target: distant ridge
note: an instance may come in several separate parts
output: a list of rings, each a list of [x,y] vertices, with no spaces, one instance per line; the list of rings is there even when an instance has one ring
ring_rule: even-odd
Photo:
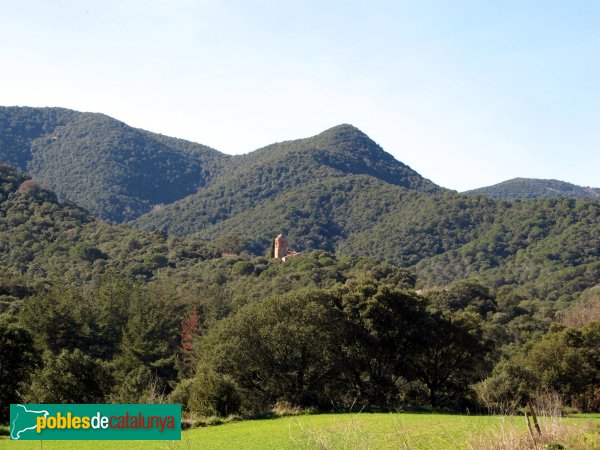
[[[333,240],[344,234],[343,227],[362,227],[367,218],[344,219],[345,225],[334,225],[333,213],[352,217],[350,206],[356,195],[362,198],[372,197],[381,200],[384,196],[383,191],[393,191],[395,195],[406,191],[429,194],[447,192],[390,155],[366,135],[354,126],[343,124],[308,138],[276,143],[242,156],[232,158],[228,170],[217,180],[184,199],[142,216],[133,222],[135,226],[148,230],[157,230],[180,235],[201,232],[203,236],[212,238],[213,233],[221,233],[227,230],[248,229],[245,224],[253,217],[252,226],[261,226],[256,230],[257,250],[271,238],[269,233],[276,225],[281,230],[306,239],[305,248],[332,248]],[[306,220],[315,213],[322,216],[318,225]],[[388,199],[385,208],[389,209],[395,202]],[[375,216],[368,221],[379,218]]]
[[[17,167],[54,191],[61,200],[70,200],[105,220],[120,222],[130,220],[150,210],[157,205],[173,202],[194,192],[218,175],[230,157],[206,146],[160,135],[131,127],[106,115],[95,113],[83,113],[60,108],[0,107],[0,162]]]
[[[463,194],[470,195],[484,195],[492,198],[501,199],[522,199],[545,198],[587,198],[596,199],[600,198],[600,188],[584,187],[558,180],[550,179],[514,178],[497,184],[463,192]]]
[[[276,234],[284,233],[295,250],[307,253],[313,250],[331,252],[353,263],[364,256],[414,270],[422,287],[444,286],[458,279],[473,278],[493,287],[518,286],[518,295],[564,303],[575,299],[582,290],[598,284],[600,273],[600,203],[597,199],[541,198],[524,201],[501,201],[481,195],[464,195],[441,188],[391,156],[359,129],[345,123],[308,138],[277,143],[242,156],[228,156],[203,146],[133,128],[101,114],[90,114],[52,108],[0,108],[0,156],[8,163],[34,174],[37,184],[11,167],[0,165],[0,245],[1,266],[23,271],[45,266],[59,274],[77,258],[94,267],[111,267],[150,279],[156,271],[213,258],[222,242],[236,247],[237,252],[255,254],[260,265]],[[553,198],[579,187],[553,180],[511,180],[529,189],[540,182]],[[154,234],[99,222],[71,202],[58,202],[56,195],[43,186],[59,186],[61,198],[69,199],[100,217],[123,221],[132,218],[127,224]],[[270,277],[269,269],[259,276]]]
[[[444,190],[423,177],[385,151],[365,134],[351,125],[342,124],[309,138],[273,144],[245,155],[231,156],[202,145],[141,130],[100,113],[84,113],[62,108],[0,107],[0,162],[19,168],[55,192],[61,201],[70,200],[102,219],[118,223],[130,221],[152,211],[166,209],[163,213],[152,215],[150,222],[167,231],[181,232],[179,222],[183,218],[185,232],[195,231],[208,224],[222,220],[301,184],[324,178],[356,175],[367,176],[404,188],[426,192],[439,192]],[[159,219],[169,215],[169,205],[187,197],[187,201],[174,207],[181,213],[177,219]],[[201,210],[194,206],[201,199]]]

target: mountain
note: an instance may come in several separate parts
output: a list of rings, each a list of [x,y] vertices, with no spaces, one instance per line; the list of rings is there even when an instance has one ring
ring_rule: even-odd
[[[457,279],[472,278],[496,287],[511,286],[523,295],[566,302],[576,298],[581,290],[593,285],[600,275],[600,201],[589,199],[535,199],[527,201],[510,201],[458,194],[437,187],[388,155],[359,130],[344,124],[312,138],[273,145],[233,160],[236,166],[229,176],[176,203],[138,218],[132,225],[145,229],[192,236],[201,240],[216,241],[220,238],[231,237],[242,241],[241,248],[255,254],[264,254],[276,233],[286,233],[294,250],[307,251],[319,249],[350,257],[369,256],[416,271],[420,288],[446,285]]]
[[[566,302],[597,283],[600,273],[600,203],[597,198],[497,199],[482,195],[460,194],[439,187],[393,157],[362,132],[351,125],[339,125],[310,138],[276,143],[241,156],[228,156],[196,144],[135,129],[106,116],[52,108],[1,108],[0,158],[29,172],[42,183],[55,187],[57,195],[38,186],[34,203],[18,192],[26,178],[17,172],[7,177],[21,177],[5,194],[2,216],[6,218],[0,249],[5,265],[22,271],[39,270],[70,274],[74,271],[69,260],[90,258],[90,270],[101,271],[108,266],[150,278],[157,268],[180,267],[185,254],[203,259],[215,254],[205,242],[221,245],[263,256],[277,233],[286,234],[293,249],[307,253],[316,250],[335,253],[341,258],[369,257],[415,271],[420,288],[440,287],[459,279],[472,278],[494,287],[509,286],[526,297]],[[536,185],[541,192],[597,192],[557,181],[517,179],[507,183],[531,193]],[[132,220],[133,229],[100,223],[65,198],[104,218],[116,221]]]
[[[367,191],[390,188],[399,193],[410,191],[432,193],[445,191],[387,153],[366,135],[352,125],[339,125],[311,138],[273,144],[243,156],[233,158],[228,172],[218,180],[200,189],[193,195],[160,209],[144,215],[133,222],[134,226],[149,230],[158,230],[181,235],[199,232],[212,237],[210,229],[214,226],[218,232],[231,228],[230,224],[248,222],[245,218],[261,215],[273,225],[284,225],[280,220],[285,217],[290,227],[303,228],[295,234],[308,233],[307,227],[319,226],[319,224],[301,224],[307,212],[311,216],[322,208],[322,220],[328,222],[326,198],[327,194],[336,195],[340,198],[331,198],[339,209],[346,209],[346,202],[360,194],[351,192],[355,187],[368,185]],[[272,233],[274,228],[265,228],[265,233]],[[331,239],[335,236],[325,234],[324,238]],[[260,239],[268,240],[268,235],[264,234]],[[363,225],[348,223],[350,227]]]
[[[74,281],[88,281],[108,270],[148,279],[159,271],[176,271],[178,277],[191,281],[208,277],[202,272],[211,268],[201,261],[219,256],[217,250],[206,241],[218,244],[222,237],[241,236],[242,247],[260,254],[267,248],[275,231],[287,230],[292,247],[308,252],[318,249],[336,252],[342,263],[360,269],[360,257],[368,256],[414,271],[420,288],[444,286],[456,280],[469,278],[497,288],[505,286],[524,298],[547,300],[563,305],[577,298],[581,292],[595,285],[600,277],[600,202],[586,199],[538,199],[527,201],[500,201],[478,196],[465,196],[451,192],[433,193],[411,190],[364,175],[343,176],[295,188],[271,202],[265,202],[246,214],[239,214],[185,238],[137,230],[96,220],[84,210],[70,203],[59,203],[55,195],[9,166],[0,166],[0,263],[2,269],[25,274],[35,279],[57,278]],[[237,260],[222,265],[226,273]],[[314,264],[310,257],[299,266]],[[216,281],[223,277],[213,273]]]
[[[493,185],[463,192],[466,195],[484,195],[492,198],[507,199],[557,198],[589,198],[596,199],[600,198],[600,188],[583,187],[562,181],[550,179],[515,178]]]
[[[306,252],[318,249],[334,253],[341,257],[358,257],[367,256],[415,271],[420,288],[444,286],[458,279],[472,278],[494,287],[511,286],[524,296],[568,302],[574,299],[584,289],[595,284],[600,276],[600,202],[587,199],[536,199],[528,201],[501,201],[478,196],[471,197],[453,193],[431,193],[408,190],[365,175],[322,180],[292,189],[274,200],[262,202],[257,207],[205,227],[190,236],[201,241],[217,242],[220,238],[232,236],[240,239],[244,250],[261,255],[268,249],[274,234],[283,231],[288,237],[292,248]]]
[[[230,157],[205,146],[136,129],[102,114],[84,113],[57,108],[0,107],[0,162],[17,167],[54,191],[60,200],[71,200],[103,219],[115,222],[121,222],[135,218],[156,206],[183,198],[209,183],[220,174]]]

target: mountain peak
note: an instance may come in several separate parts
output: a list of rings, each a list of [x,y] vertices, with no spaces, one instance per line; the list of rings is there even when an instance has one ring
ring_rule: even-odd
[[[344,123],[330,128],[322,132],[315,137],[321,136],[341,140],[350,140],[354,141],[359,140],[364,140],[369,142],[375,144],[373,140],[365,133],[361,130],[353,125]]]
[[[259,161],[263,164],[270,160],[269,164],[273,164],[274,159],[288,158],[299,159],[306,163],[308,157],[315,162],[315,167],[328,167],[337,171],[342,174],[369,175],[382,181],[409,189],[413,189],[425,191],[442,191],[443,189],[426,179],[386,151],[365,133],[351,124],[344,123],[328,129],[312,137],[282,142],[268,146],[246,155],[245,164]],[[292,164],[284,163],[282,159],[278,164]]]
[[[367,135],[363,132],[358,128],[351,124],[346,123],[342,123],[332,127],[324,131],[323,133],[358,133],[365,135]]]
[[[544,198],[600,198],[600,189],[584,187],[563,181],[552,179],[542,179],[518,177],[492,185],[464,192],[464,194],[471,195],[484,195],[492,198],[503,199],[521,199]]]

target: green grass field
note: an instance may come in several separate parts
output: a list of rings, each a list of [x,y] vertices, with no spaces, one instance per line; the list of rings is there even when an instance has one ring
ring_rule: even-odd
[[[100,449],[104,450],[121,449],[355,449],[450,449],[473,448],[478,436],[495,436],[510,430],[526,433],[524,417],[505,418],[498,416],[473,416],[401,413],[397,414],[336,414],[308,415],[259,420],[251,420],[185,431],[181,441],[127,441],[49,441],[45,442],[29,441],[10,441],[4,436],[0,442],[0,449]],[[600,414],[574,416],[563,420],[568,427],[585,427],[585,436],[579,438],[577,448],[600,448]]]

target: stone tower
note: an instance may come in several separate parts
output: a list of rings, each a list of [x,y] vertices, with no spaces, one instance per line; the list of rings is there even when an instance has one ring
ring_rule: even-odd
[[[284,234],[280,234],[275,238],[274,247],[274,257],[278,259],[280,259],[286,256],[287,256],[288,250],[288,244],[286,238],[282,235]]]

